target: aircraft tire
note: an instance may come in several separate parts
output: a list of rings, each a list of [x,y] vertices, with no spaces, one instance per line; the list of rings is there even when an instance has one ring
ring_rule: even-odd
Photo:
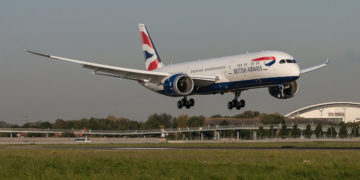
[[[178,109],[181,109],[183,105],[182,106],[182,101],[178,101],[177,104]]]
[[[184,98],[182,99],[181,100],[182,106],[186,106],[187,102],[188,101]]]
[[[232,101],[231,101],[229,102],[228,103],[228,109],[231,110],[232,110],[233,106]]]
[[[193,98],[190,98],[188,102],[189,102],[190,106],[194,106],[195,102]]]
[[[242,106],[241,105],[240,103],[237,103],[236,108],[238,110],[240,110]]]
[[[245,101],[243,99],[239,101],[240,106],[241,108],[245,107]]]
[[[185,107],[188,109],[190,109],[191,105],[189,101],[186,101],[186,103]]]
[[[238,102],[238,101],[234,99],[233,101],[232,99],[232,106],[235,107],[237,106]]]

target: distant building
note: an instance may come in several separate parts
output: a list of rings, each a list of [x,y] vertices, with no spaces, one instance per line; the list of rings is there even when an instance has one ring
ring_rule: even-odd
[[[323,103],[309,106],[296,110],[285,115],[286,118],[293,119],[300,118],[326,120],[332,122],[338,122],[342,121],[347,122],[356,122],[360,121],[360,103],[350,102],[329,102],[327,103]]]
[[[293,118],[289,118],[289,117],[285,119],[286,124],[323,124],[325,125],[333,123],[338,123],[342,121],[342,119],[340,118],[308,118],[299,117]]]

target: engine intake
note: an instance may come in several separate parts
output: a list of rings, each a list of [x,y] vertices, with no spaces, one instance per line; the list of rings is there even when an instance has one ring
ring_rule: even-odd
[[[184,74],[176,74],[171,76],[166,80],[165,81],[163,85],[164,86],[164,90],[166,91],[168,95],[177,96],[183,96],[188,95],[193,91],[194,87],[194,82],[188,75]]]
[[[269,87],[268,91],[269,90],[270,95],[276,98],[281,99],[286,99],[291,98],[296,95],[296,94],[298,90],[298,86],[295,80],[291,82],[282,84],[277,85],[279,86]]]

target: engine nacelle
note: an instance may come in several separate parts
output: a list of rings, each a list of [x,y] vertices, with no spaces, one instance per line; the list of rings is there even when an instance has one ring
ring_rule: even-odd
[[[188,75],[184,74],[175,74],[166,79],[163,85],[164,89],[168,95],[175,96],[183,96],[188,95],[193,91],[194,87],[194,82]]]
[[[287,99],[292,97],[296,94],[298,90],[298,86],[295,80],[291,82],[282,84],[277,85],[279,86],[269,87],[269,91],[270,95],[276,98],[281,99]]]

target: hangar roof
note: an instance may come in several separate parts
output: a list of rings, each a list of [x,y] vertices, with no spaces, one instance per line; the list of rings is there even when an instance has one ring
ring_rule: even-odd
[[[328,108],[331,107],[351,107],[360,108],[360,103],[352,102],[328,102],[326,103],[322,103],[308,106],[291,112],[285,115],[285,117],[291,117],[308,112],[315,110]]]

